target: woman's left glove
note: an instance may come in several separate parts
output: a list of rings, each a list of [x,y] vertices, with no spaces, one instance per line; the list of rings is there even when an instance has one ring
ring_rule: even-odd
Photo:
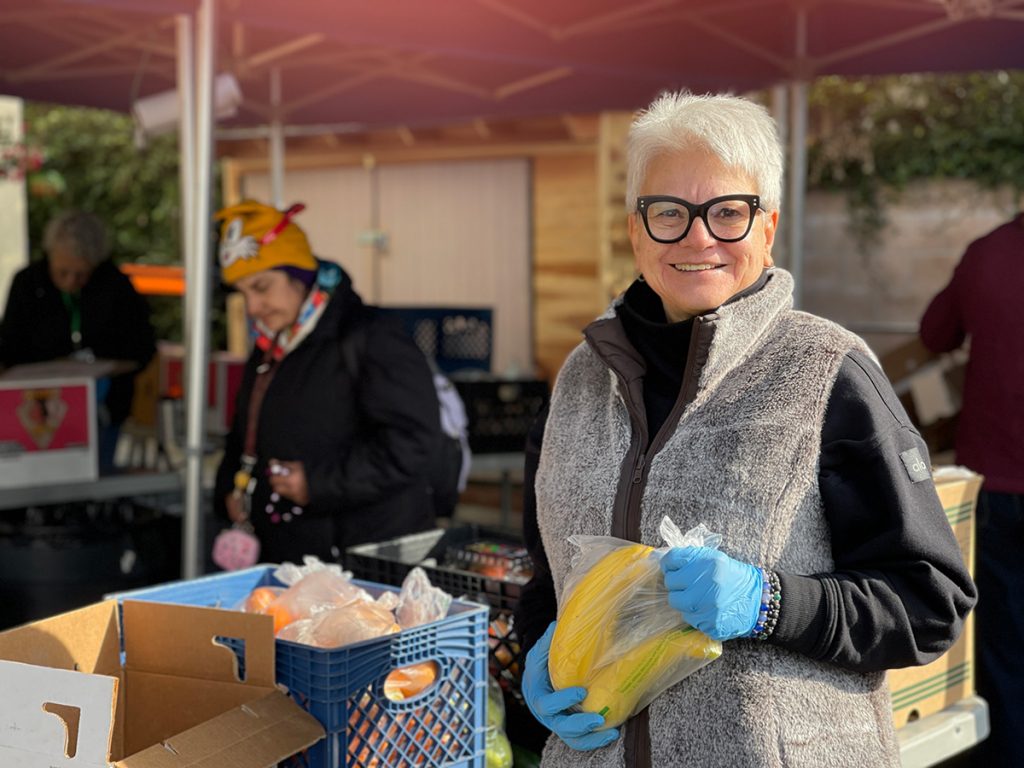
[[[661,567],[670,605],[681,612],[685,621],[713,639],[721,641],[748,636],[754,628],[760,611],[763,583],[762,573],[759,568],[736,560],[717,550],[706,547],[677,547],[669,550],[661,559]]]

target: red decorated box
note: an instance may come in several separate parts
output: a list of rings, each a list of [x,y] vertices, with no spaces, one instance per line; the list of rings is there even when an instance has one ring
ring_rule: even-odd
[[[13,369],[0,378],[0,489],[55,483],[95,480],[98,475],[95,379],[87,376],[27,378],[12,374],[18,369]]]

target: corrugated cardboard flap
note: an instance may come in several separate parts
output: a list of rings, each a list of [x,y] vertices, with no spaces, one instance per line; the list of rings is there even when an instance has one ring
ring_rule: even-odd
[[[113,755],[114,759],[129,756],[242,705],[259,699],[274,690],[274,641],[272,617],[208,608],[125,600],[123,604],[123,634],[125,646],[125,667],[123,677],[127,701],[124,729],[123,752]],[[244,657],[244,679],[240,678],[236,649]]]
[[[117,768],[270,768],[290,756],[314,744],[326,735],[323,727],[282,693],[273,691],[264,697],[245,704],[116,763]]]
[[[116,601],[106,601],[8,630],[0,634],[0,658],[41,666],[114,676],[120,676],[120,643]]]
[[[274,651],[273,618],[262,615],[208,608],[125,600],[123,604],[126,669],[130,672],[142,672],[233,683],[239,682],[234,655],[228,646],[214,642],[215,638],[220,637],[243,641],[247,685],[274,687]]]
[[[117,678],[0,660],[0,724],[3,739],[0,743],[0,766],[23,768],[107,768],[118,682]],[[73,710],[73,716],[65,720],[61,713]],[[69,745],[75,754],[68,756]]]

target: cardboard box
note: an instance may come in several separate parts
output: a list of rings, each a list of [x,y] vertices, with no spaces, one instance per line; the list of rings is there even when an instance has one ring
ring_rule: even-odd
[[[881,366],[893,385],[894,390],[912,421],[917,426],[931,454],[950,454],[953,448],[960,411],[968,350],[964,348],[949,353],[937,354],[927,349],[916,334],[911,339],[882,355],[880,359]]]
[[[175,605],[126,601],[120,613],[117,601],[108,601],[0,633],[0,765],[22,768],[189,768],[235,765],[268,768],[324,738],[323,728],[274,685],[274,641],[270,617]],[[244,679],[240,679],[235,652],[222,641],[244,641]]]
[[[226,434],[230,429],[234,416],[237,393],[240,387],[247,358],[227,352],[212,352],[209,359],[207,393],[207,429],[214,434]],[[159,368],[159,379],[158,390],[160,397],[183,398],[185,386],[184,373],[184,349],[182,345],[161,342],[158,346]]]
[[[0,489],[61,482],[92,481],[98,477],[98,463],[95,377],[80,372],[24,366],[17,366],[5,372],[0,379]]]
[[[961,636],[951,649],[940,658],[923,666],[888,671],[888,682],[892,699],[894,721],[897,728],[941,710],[974,693],[974,622],[972,613],[968,618]],[[962,467],[941,467],[934,470],[937,491],[970,573],[974,576],[975,558],[975,514],[978,494],[983,477]]]
[[[486,752],[488,607],[455,598],[445,618],[353,644],[334,648],[315,647],[277,638],[276,643],[276,681],[287,688],[295,700],[324,726],[328,737],[302,754],[302,768],[467,768],[481,765]],[[116,596],[121,599],[226,609],[241,604],[256,586],[282,586],[275,576],[277,565],[265,565],[138,589]],[[407,700],[395,701],[384,691],[387,678],[394,670],[428,661],[438,665],[438,679],[427,689]],[[376,599],[386,592],[398,595],[398,587],[352,580]]]

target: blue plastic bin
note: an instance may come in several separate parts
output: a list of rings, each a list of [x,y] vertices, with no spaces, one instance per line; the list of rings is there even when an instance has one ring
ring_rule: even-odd
[[[278,639],[276,643],[276,681],[287,687],[293,699],[322,723],[328,736],[288,764],[310,768],[482,768],[485,759],[488,607],[454,599],[446,619],[337,649],[322,649]],[[117,594],[116,598],[235,609],[255,587],[280,584],[272,577],[276,566],[259,566],[249,569],[171,583]],[[427,661],[434,661],[439,668],[437,681],[421,694],[405,701],[392,701],[383,694],[384,680],[392,670]],[[353,580],[375,596],[385,591],[398,592],[394,587]]]

